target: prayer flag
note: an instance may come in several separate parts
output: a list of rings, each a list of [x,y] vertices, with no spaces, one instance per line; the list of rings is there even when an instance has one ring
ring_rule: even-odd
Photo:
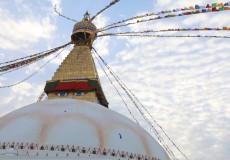
[[[220,7],[219,6],[219,11],[220,11],[224,10],[224,6]]]
[[[223,5],[223,3],[218,3],[218,7],[222,7]]]
[[[212,3],[212,8],[217,7],[217,3]]]
[[[195,9],[200,9],[200,6],[199,5],[195,5]]]
[[[211,8],[211,7],[208,3],[206,7],[207,8]]]
[[[216,7],[212,7],[212,11],[217,11],[217,8]]]
[[[186,7],[185,10],[190,10],[190,8]]]
[[[202,9],[202,13],[206,12],[206,9]]]
[[[225,2],[224,6],[230,6],[230,2],[226,3]]]

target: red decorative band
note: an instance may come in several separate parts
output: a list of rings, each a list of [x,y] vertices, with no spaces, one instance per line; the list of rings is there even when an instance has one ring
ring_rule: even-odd
[[[74,79],[72,80],[65,80],[59,81],[61,80],[55,81],[48,81],[46,84],[45,89],[44,89],[47,94],[50,92],[57,91],[86,91],[95,90],[96,94],[97,97],[101,105],[108,107],[108,103],[102,89],[100,84],[98,81],[98,79]]]

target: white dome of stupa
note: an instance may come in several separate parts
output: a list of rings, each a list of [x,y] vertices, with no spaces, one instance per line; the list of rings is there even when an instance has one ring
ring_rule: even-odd
[[[37,159],[41,160],[46,159],[96,159],[94,160],[102,159],[123,160],[127,159],[146,160],[168,160],[170,159],[161,146],[156,142],[154,138],[138,125],[124,116],[98,104],[86,101],[69,99],[53,99],[29,105],[4,116],[0,120],[0,160],[7,159]]]

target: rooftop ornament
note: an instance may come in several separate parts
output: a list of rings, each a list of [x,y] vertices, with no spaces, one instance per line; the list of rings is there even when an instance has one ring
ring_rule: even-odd
[[[77,23],[74,25],[71,37],[71,42],[76,45],[80,46],[83,45],[92,46],[94,39],[95,41],[96,35],[96,30],[97,30],[96,26],[92,23],[90,21],[90,15],[87,10],[87,12],[84,15],[84,16],[82,21]]]

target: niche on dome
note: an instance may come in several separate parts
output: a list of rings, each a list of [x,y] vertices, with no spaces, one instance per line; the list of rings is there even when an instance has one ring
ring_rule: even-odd
[[[82,153],[86,153],[86,151],[84,147],[83,146]]]
[[[40,148],[40,150],[44,150],[44,146],[42,145]]]
[[[65,149],[62,145],[61,150],[61,151],[65,151]]]
[[[23,143],[22,143],[19,148],[20,149],[24,149]]]
[[[5,142],[2,146],[2,149],[6,149],[6,147]]]
[[[105,149],[103,152],[103,155],[107,155],[107,153]]]
[[[50,149],[52,151],[54,151],[54,147],[52,145]]]

